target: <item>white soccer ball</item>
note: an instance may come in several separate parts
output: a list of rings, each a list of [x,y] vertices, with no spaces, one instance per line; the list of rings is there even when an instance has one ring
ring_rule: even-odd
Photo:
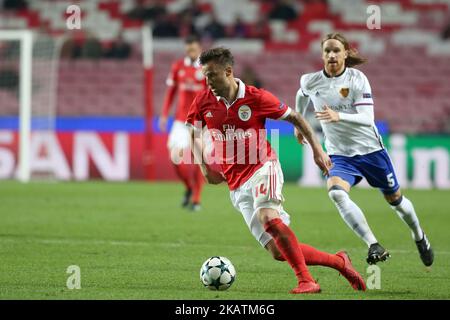
[[[205,261],[202,266],[200,270],[200,279],[203,285],[208,288],[212,290],[225,290],[229,288],[235,280],[236,276],[236,272],[234,267],[230,260],[224,257],[218,256],[213,256]]]

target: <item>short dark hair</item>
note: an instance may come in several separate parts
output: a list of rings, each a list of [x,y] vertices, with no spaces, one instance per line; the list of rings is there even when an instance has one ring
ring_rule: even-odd
[[[196,43],[200,43],[200,37],[196,34],[192,34],[188,35],[184,40],[184,43],[187,44]]]
[[[200,64],[204,65],[205,64],[211,61],[213,61],[225,67],[234,65],[234,58],[230,50],[226,48],[222,47],[217,47],[205,51],[201,53],[200,58]]]

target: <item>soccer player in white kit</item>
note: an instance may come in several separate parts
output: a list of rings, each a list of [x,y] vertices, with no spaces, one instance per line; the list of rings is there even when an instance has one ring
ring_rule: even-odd
[[[423,263],[428,267],[433,263],[434,255],[430,243],[421,227],[413,205],[401,192],[393,167],[374,122],[374,104],[370,85],[366,76],[360,71],[352,67],[367,62],[349,44],[343,35],[336,33],[326,35],[321,44],[324,69],[320,71],[303,75],[300,81],[300,87],[296,96],[296,110],[304,115],[310,101],[313,101],[316,117],[320,121],[325,139],[325,146],[333,164],[327,179],[328,194],[346,223],[369,247],[367,260],[368,264],[375,264],[379,261],[385,261],[391,254],[381,246],[371,230],[362,211],[349,197],[350,188],[365,178],[372,187],[379,188],[389,205],[409,227]],[[301,133],[295,129],[295,133],[299,142],[305,142]]]
[[[314,281],[306,265],[318,265],[330,267],[340,272],[349,282],[355,290],[365,290],[366,286],[363,279],[353,267],[347,254],[343,251],[333,254],[322,252],[308,245],[298,242],[297,237],[289,226],[290,220],[289,214],[284,210],[282,204],[284,200],[282,193],[283,175],[277,156],[266,138],[265,123],[267,118],[289,121],[299,129],[312,146],[315,162],[324,172],[328,172],[331,162],[314,135],[313,131],[301,115],[280,101],[268,91],[244,84],[241,80],[234,78],[233,71],[234,60],[230,50],[223,48],[213,48],[200,54],[200,62],[209,88],[198,94],[190,107],[186,122],[191,131],[194,152],[203,149],[201,145],[197,148],[195,133],[200,133],[205,125],[210,132],[221,169],[215,171],[203,161],[203,154],[196,154],[196,159],[199,160],[202,171],[208,182],[215,184],[226,181],[230,190],[230,199],[233,205],[242,215],[249,229],[258,242],[271,253],[274,259],[288,262],[296,275],[299,284],[290,292],[295,294],[320,292],[320,286]],[[243,146],[245,152],[239,152]],[[238,152],[229,152],[235,148]]]

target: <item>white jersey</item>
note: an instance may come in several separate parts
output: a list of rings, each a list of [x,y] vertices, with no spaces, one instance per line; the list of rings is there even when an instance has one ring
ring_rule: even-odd
[[[318,72],[306,74],[301,77],[298,95],[309,98],[313,103],[315,111],[322,111],[323,106],[327,105],[335,111],[339,112],[341,116],[341,120],[337,122],[330,122],[320,121],[325,138],[325,146],[329,155],[339,155],[351,157],[357,155],[364,155],[384,148],[382,141],[374,122],[373,117],[373,102],[371,88],[367,78],[361,71],[353,68],[346,68],[343,73],[335,77],[329,77],[323,70]],[[343,121],[347,114],[350,115],[365,112],[363,108],[370,108],[371,111],[370,118],[366,124],[357,123],[349,121]],[[305,110],[296,110],[303,113]],[[296,109],[300,109],[298,105]]]

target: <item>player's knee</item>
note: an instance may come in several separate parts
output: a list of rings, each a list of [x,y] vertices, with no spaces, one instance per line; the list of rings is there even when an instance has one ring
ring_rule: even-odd
[[[259,210],[258,215],[258,219],[261,224],[264,225],[271,220],[270,217],[267,213],[268,212],[262,211],[264,210]]]
[[[387,195],[385,194],[384,196],[387,202],[392,206],[397,206],[402,202],[403,198],[402,192],[398,191],[392,194]]]
[[[279,218],[279,214],[276,210],[269,208],[262,208],[258,210],[258,219],[261,224],[264,225],[271,220],[277,218]]]
[[[340,203],[346,199],[348,198],[348,196],[347,192],[342,189],[334,186],[330,188],[328,194],[331,200],[336,203]]]

